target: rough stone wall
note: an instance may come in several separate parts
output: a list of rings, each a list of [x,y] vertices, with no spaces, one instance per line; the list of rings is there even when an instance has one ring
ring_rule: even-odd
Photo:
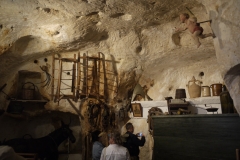
[[[240,2],[236,0],[229,1],[225,0],[223,1],[202,1],[203,5],[206,6],[206,10],[208,11],[210,17],[213,21],[212,28],[217,36],[214,40],[214,48],[215,46],[217,60],[221,74],[225,77],[224,79],[231,96],[234,100],[234,104],[239,114],[240,109],[239,88],[239,68],[240,56],[239,51],[240,47],[239,45],[240,41],[240,37],[238,33],[240,27],[239,25],[240,21],[239,17],[240,7]]]
[[[131,97],[131,92],[138,82],[141,86],[146,85],[149,87],[148,94],[155,101],[164,99],[164,97],[175,96],[175,90],[179,88],[183,88],[187,89],[186,85],[193,75],[205,85],[210,85],[216,83],[225,83],[233,99],[236,108],[240,113],[239,84],[239,71],[238,69],[240,60],[239,47],[239,39],[240,5],[238,0],[185,0],[181,1],[177,0],[162,0],[156,1],[134,0],[130,1],[126,0],[65,0],[61,1],[35,0],[30,1],[26,0],[17,1],[11,0],[0,1],[0,73],[1,77],[0,82],[0,87],[5,83],[9,84],[3,90],[7,93],[14,93],[18,70],[22,70],[41,71],[37,65],[32,62],[36,59],[42,62],[44,57],[48,57],[54,53],[62,55],[66,54],[70,56],[80,51],[81,53],[88,52],[91,56],[101,51],[106,57],[106,59],[113,59],[117,61],[115,68],[118,81],[117,86],[117,93],[111,95],[112,99],[127,99]],[[192,35],[187,31],[175,33],[173,28],[181,25],[178,17],[180,13],[186,12],[191,15],[190,11],[196,16],[199,22],[212,19],[212,23],[201,23],[205,33],[215,32],[216,38],[211,37],[199,40],[202,44],[198,49],[193,42]],[[45,107],[52,109],[75,113],[77,112],[65,101],[63,101],[59,107],[56,103],[50,103]],[[6,108],[8,103],[5,99],[5,95],[0,93],[0,108]],[[49,89],[42,89],[42,94],[48,95],[50,91]],[[199,72],[204,72],[204,76],[199,76]],[[142,124],[146,123],[136,119]],[[142,156],[150,150],[147,149]],[[189,98],[188,91],[186,96]]]
[[[50,54],[55,53],[61,54],[66,53],[71,54],[78,51],[94,54],[100,51],[107,56],[119,61],[116,65],[119,81],[117,97],[121,99],[128,98],[127,92],[133,89],[138,81],[142,85],[148,84],[149,79],[155,82],[153,87],[148,91],[154,100],[161,100],[166,96],[174,96],[175,89],[180,88],[187,88],[185,86],[192,76],[198,77],[199,72],[205,72],[203,79],[205,85],[209,85],[223,81],[219,71],[212,37],[201,40],[202,44],[199,49],[193,44],[191,34],[188,32],[175,33],[173,28],[180,25],[178,15],[183,12],[189,12],[186,7],[190,8],[199,21],[209,20],[209,15],[205,6],[194,0],[187,0],[183,2],[175,1],[168,2],[164,1],[155,2],[151,1],[147,2],[143,1],[83,1],[53,2],[42,0],[36,0],[31,2],[25,1],[2,1],[1,28],[0,33],[3,37],[0,42],[1,49],[1,55],[0,72],[3,78],[1,84],[8,81],[14,75],[13,72],[23,65]],[[203,23],[204,33],[208,33],[212,30],[207,23]]]

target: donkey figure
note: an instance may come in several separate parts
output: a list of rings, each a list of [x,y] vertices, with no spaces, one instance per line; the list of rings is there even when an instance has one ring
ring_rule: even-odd
[[[11,139],[7,141],[5,141],[3,145],[7,145],[12,147],[16,153],[37,153],[39,158],[42,160],[58,160],[58,147],[62,142],[68,138],[69,138],[72,143],[73,143],[77,140],[76,139],[72,133],[72,131],[69,127],[69,125],[65,124],[61,121],[61,127],[52,132],[46,136],[44,137],[35,139],[33,138],[28,139],[20,138]]]

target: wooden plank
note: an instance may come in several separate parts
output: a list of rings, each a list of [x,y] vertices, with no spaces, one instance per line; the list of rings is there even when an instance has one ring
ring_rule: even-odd
[[[59,104],[60,94],[61,83],[62,73],[62,62],[63,61],[59,60],[59,72],[58,79],[58,83],[56,91],[55,100],[53,101],[57,102],[57,100]]]
[[[82,68],[83,66],[83,75],[82,84],[83,82],[82,89],[82,93],[85,94],[84,99],[86,95],[87,95],[86,92],[87,89],[85,88],[87,88],[86,85],[87,78],[86,77],[87,68],[86,63],[86,53],[84,53],[83,56],[82,60],[83,58]]]
[[[77,100],[79,97],[80,88],[81,78],[81,71],[80,56],[80,52],[78,52],[77,67],[77,86],[76,95],[75,102],[77,102]]]
[[[101,63],[100,58],[100,54],[98,51],[98,65],[97,69],[98,67],[97,80],[97,85],[96,85],[98,97],[96,98],[99,99],[100,91],[100,77]]]
[[[227,160],[236,159],[235,149],[240,148],[240,119],[238,115],[234,114],[230,115],[212,115],[200,116],[196,115],[192,116],[161,116],[161,118],[153,117],[154,143],[154,155],[155,159],[169,159],[173,160],[178,159],[199,159],[203,160],[212,159],[223,159]]]
[[[102,68],[104,73],[102,74],[104,74],[103,79],[104,90],[105,102],[109,96],[108,89],[108,82],[106,74],[105,58],[104,54],[100,52],[99,52],[102,56]]]
[[[51,98],[52,102],[54,98],[54,84],[55,74],[54,76],[55,72],[55,54],[53,54],[52,57],[52,76],[51,89]]]
[[[73,64],[72,78],[72,83],[71,92],[73,92],[73,95],[75,101],[75,97],[76,85],[76,62],[75,64],[76,58],[76,54],[74,54],[74,60],[75,60]]]
[[[88,64],[89,56],[88,58],[88,53],[87,51],[86,58],[86,69],[85,67],[86,71],[86,78],[85,76],[86,82],[86,94],[88,98]]]

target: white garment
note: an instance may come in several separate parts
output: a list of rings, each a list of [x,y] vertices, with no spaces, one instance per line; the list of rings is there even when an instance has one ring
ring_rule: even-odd
[[[130,156],[128,151],[127,148],[124,147],[120,145],[114,144],[110,144],[109,146],[104,148],[102,152],[100,160],[130,160]]]
[[[13,148],[12,148],[8,146],[0,146],[0,160],[26,160],[26,159],[20,156],[14,152]]]

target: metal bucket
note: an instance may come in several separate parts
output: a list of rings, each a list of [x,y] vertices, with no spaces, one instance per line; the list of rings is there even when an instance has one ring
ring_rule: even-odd
[[[185,89],[176,89],[175,98],[175,99],[179,99],[186,98],[186,93]]]

